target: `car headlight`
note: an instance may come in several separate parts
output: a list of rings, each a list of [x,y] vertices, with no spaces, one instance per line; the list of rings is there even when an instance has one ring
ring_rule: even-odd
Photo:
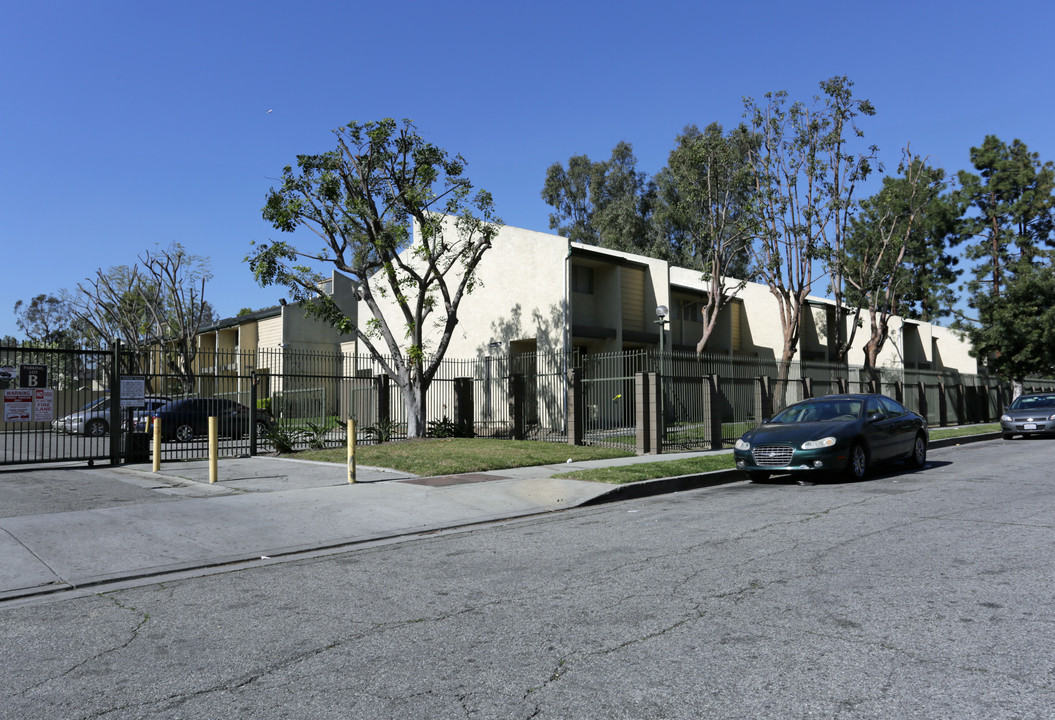
[[[836,437],[830,436],[817,440],[813,440],[804,442],[801,447],[804,450],[809,450],[830,447],[834,446],[836,443]]]
[[[750,450],[751,444],[740,437],[735,443],[734,448],[737,450],[745,451]]]
[[[1008,415],[1005,414],[1000,417],[1001,422],[1012,422],[1012,418]]]

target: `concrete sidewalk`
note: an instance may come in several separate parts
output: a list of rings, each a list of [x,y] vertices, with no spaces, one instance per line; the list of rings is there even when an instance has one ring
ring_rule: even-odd
[[[124,504],[85,510],[56,511],[58,496],[32,510],[0,519],[0,601],[103,587],[110,583],[142,581],[172,573],[200,572],[240,563],[257,563],[306,552],[333,550],[361,543],[540,514],[600,502],[622,500],[741,481],[743,475],[733,470],[661,479],[616,486],[552,477],[568,470],[653,462],[708,455],[711,451],[589,461],[441,477],[424,478],[381,468],[358,467],[358,483],[348,485],[345,465],[265,457],[220,460],[218,482],[210,485],[208,461],[167,463],[159,474],[151,473],[149,465],[79,469],[104,485],[110,481],[135,486],[134,497]],[[931,442],[931,449],[1001,437],[998,433]]]
[[[259,562],[299,553],[339,548],[349,545],[550,512],[595,502],[629,488],[551,477],[571,469],[649,462],[708,453],[689,453],[514,469],[426,479],[382,468],[359,467],[356,484],[348,484],[345,465],[265,457],[220,460],[218,482],[210,485],[207,460],[165,464],[157,475],[146,465],[96,468],[92,475],[164,495],[165,502],[132,503],[111,507],[0,518],[0,601],[248,562]],[[723,472],[705,481],[682,479],[681,489],[740,479],[737,473]],[[634,484],[634,496],[679,489],[668,480],[662,485]]]

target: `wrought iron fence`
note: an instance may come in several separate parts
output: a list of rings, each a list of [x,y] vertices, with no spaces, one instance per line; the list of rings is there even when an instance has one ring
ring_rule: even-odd
[[[582,382],[581,438],[588,444],[634,449],[638,430],[637,383],[639,373],[658,373],[663,423],[663,450],[713,447],[715,431],[725,447],[766,416],[806,397],[842,392],[881,391],[923,415],[931,425],[993,421],[1011,399],[1010,386],[994,377],[920,368],[866,368],[808,361],[784,365],[773,359],[657,350],[653,348],[609,353],[524,353],[442,361],[425,397],[426,426],[432,434],[451,433],[497,438],[515,437],[554,442],[568,442],[569,370],[576,369]],[[146,393],[174,400],[187,398],[232,400],[247,408],[246,420],[221,443],[222,454],[235,455],[278,449],[344,445],[346,419],[356,420],[359,443],[406,437],[407,415],[402,389],[386,375],[383,362],[367,356],[289,348],[201,350],[188,367],[163,350],[112,351],[13,347],[0,349],[0,388],[16,388],[15,367],[45,367],[52,406],[48,421],[7,419],[0,426],[3,443],[0,463],[66,460],[118,460],[125,455],[126,432],[144,428],[141,411],[118,411],[119,423],[111,421],[115,383],[129,375],[143,377]],[[164,458],[203,457],[205,441],[163,443]],[[1055,379],[1028,378],[1026,390],[1053,390]],[[269,431],[260,433],[249,419],[255,412],[268,419]],[[64,419],[82,410],[77,428]],[[92,402],[101,403],[95,410],[84,408]],[[96,420],[88,430],[83,418]]]

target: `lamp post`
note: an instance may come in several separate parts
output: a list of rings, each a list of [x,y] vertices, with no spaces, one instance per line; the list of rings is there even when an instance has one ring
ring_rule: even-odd
[[[665,396],[663,382],[663,365],[664,343],[665,328],[668,321],[668,308],[664,304],[656,307],[656,319],[655,323],[659,326],[659,355],[658,368],[659,372],[658,377],[659,401],[659,421],[661,441],[665,438]]]

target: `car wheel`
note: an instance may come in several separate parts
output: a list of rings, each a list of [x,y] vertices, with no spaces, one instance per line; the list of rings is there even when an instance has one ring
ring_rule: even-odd
[[[95,437],[101,437],[107,435],[109,430],[108,425],[104,420],[94,419],[88,422],[85,427],[85,435]]]
[[[869,461],[868,452],[862,443],[855,443],[851,449],[849,460],[847,467],[847,475],[852,480],[860,480],[866,478],[869,468]]]
[[[174,435],[177,440],[181,442],[188,442],[194,439],[194,429],[188,424],[180,424],[176,429]]]
[[[265,421],[258,420],[256,423],[256,432],[258,439],[266,435],[268,431],[268,425]]]
[[[915,438],[912,450],[908,460],[909,464],[914,468],[923,468],[926,463],[927,447],[926,439],[922,433],[918,433]]]
[[[750,471],[746,473],[749,480],[753,482],[764,482],[768,480],[770,476],[770,472],[760,471]]]

